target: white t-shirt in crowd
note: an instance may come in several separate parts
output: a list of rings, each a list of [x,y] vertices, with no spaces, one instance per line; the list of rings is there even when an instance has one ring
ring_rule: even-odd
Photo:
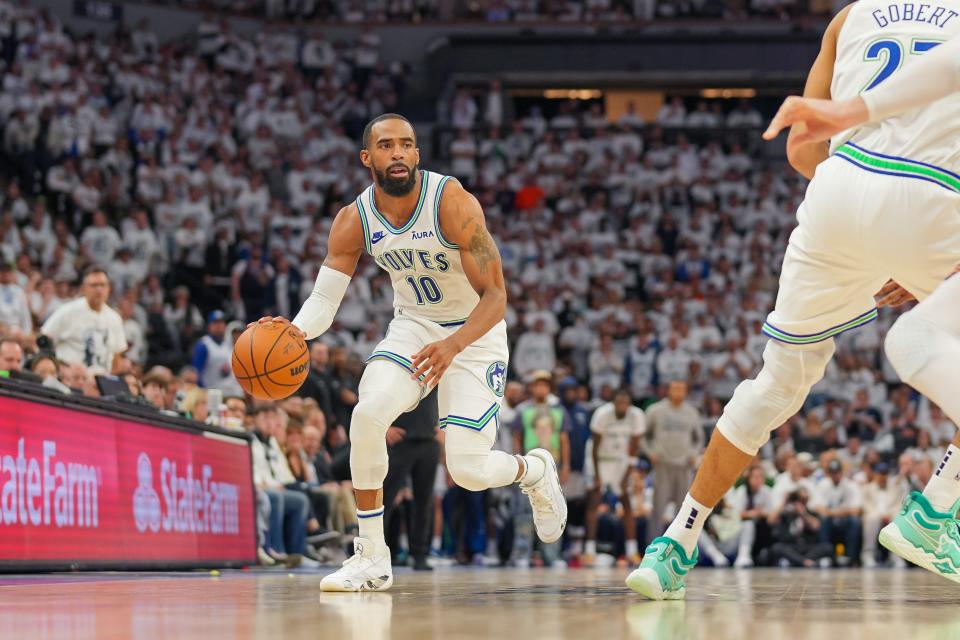
[[[621,418],[616,415],[614,404],[610,402],[603,405],[596,410],[591,420],[590,426],[591,432],[602,436],[598,453],[599,460],[621,460],[629,456],[629,445],[631,438],[644,435],[646,431],[646,421],[644,412],[639,408],[635,406],[628,407],[626,414]]]
[[[817,483],[810,501],[810,507],[814,510],[831,510],[839,508],[860,508],[863,504],[860,490],[855,482],[847,478],[842,478],[839,484],[834,484],[829,477],[821,480]]]
[[[41,333],[53,339],[58,359],[68,364],[83,363],[91,373],[110,373],[115,354],[126,352],[128,347],[122,317],[114,310],[105,304],[98,313],[89,307],[86,298],[82,297],[60,306],[42,326]]]

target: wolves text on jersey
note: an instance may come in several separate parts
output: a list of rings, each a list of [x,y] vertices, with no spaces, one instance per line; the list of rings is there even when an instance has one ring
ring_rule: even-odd
[[[404,249],[397,249],[385,252],[375,257],[376,262],[386,270],[401,271],[409,270],[413,271],[417,270],[417,264],[422,265],[423,269],[431,271],[446,272],[451,267],[444,252],[433,253],[426,250]]]

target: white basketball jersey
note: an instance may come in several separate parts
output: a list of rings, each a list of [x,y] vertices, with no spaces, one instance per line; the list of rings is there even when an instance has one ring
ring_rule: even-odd
[[[933,47],[960,34],[960,2],[954,0],[895,1],[885,0],[861,0],[853,5],[839,34],[830,96],[837,100],[850,99],[878,85],[907,66],[914,63]],[[891,156],[893,160],[906,159],[952,169],[960,165],[960,93],[878,123],[868,123],[842,133],[831,140],[831,153],[847,141],[873,152]]]
[[[394,291],[394,306],[396,314],[423,318],[447,326],[456,326],[463,323],[478,303],[479,297],[464,273],[458,246],[446,240],[441,234],[439,220],[439,208],[443,189],[450,177],[422,170],[420,196],[417,205],[408,222],[401,228],[394,227],[376,207],[373,184],[362,192],[356,202],[364,229],[366,249],[373,257],[379,266],[390,275]]]

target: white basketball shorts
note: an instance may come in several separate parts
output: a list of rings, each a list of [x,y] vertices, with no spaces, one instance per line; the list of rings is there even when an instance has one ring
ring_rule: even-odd
[[[499,426],[499,413],[507,379],[508,351],[506,324],[502,320],[482,337],[456,356],[438,384],[438,403],[441,429],[470,429],[481,434],[493,446]],[[430,343],[442,340],[455,332],[463,323],[441,325],[432,321],[407,315],[397,315],[390,323],[387,333],[367,361],[387,360],[413,373],[412,356]],[[409,406],[414,407],[420,398],[411,397]]]
[[[843,145],[836,155],[820,164],[797,213],[799,225],[791,234],[783,265],[775,308],[762,329],[770,337],[788,344],[801,345],[817,343],[877,318],[874,295],[891,277],[920,300],[929,296],[960,262],[960,195],[946,172],[905,159],[884,156],[853,146]],[[932,173],[943,179],[929,179]]]

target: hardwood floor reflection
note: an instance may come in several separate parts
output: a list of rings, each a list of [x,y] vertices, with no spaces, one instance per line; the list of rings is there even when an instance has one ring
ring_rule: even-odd
[[[623,586],[624,571],[491,570],[449,569],[426,574],[398,571],[393,591],[385,593],[355,594],[320,594],[320,573],[225,572],[221,577],[208,574],[95,574],[58,576],[0,577],[0,638],[38,640],[49,638],[147,639],[196,638],[380,640],[438,638],[549,639],[636,638],[651,640],[684,638],[790,640],[960,639],[960,587],[918,570],[898,571],[697,570],[692,574],[686,602],[656,603],[643,601]]]

